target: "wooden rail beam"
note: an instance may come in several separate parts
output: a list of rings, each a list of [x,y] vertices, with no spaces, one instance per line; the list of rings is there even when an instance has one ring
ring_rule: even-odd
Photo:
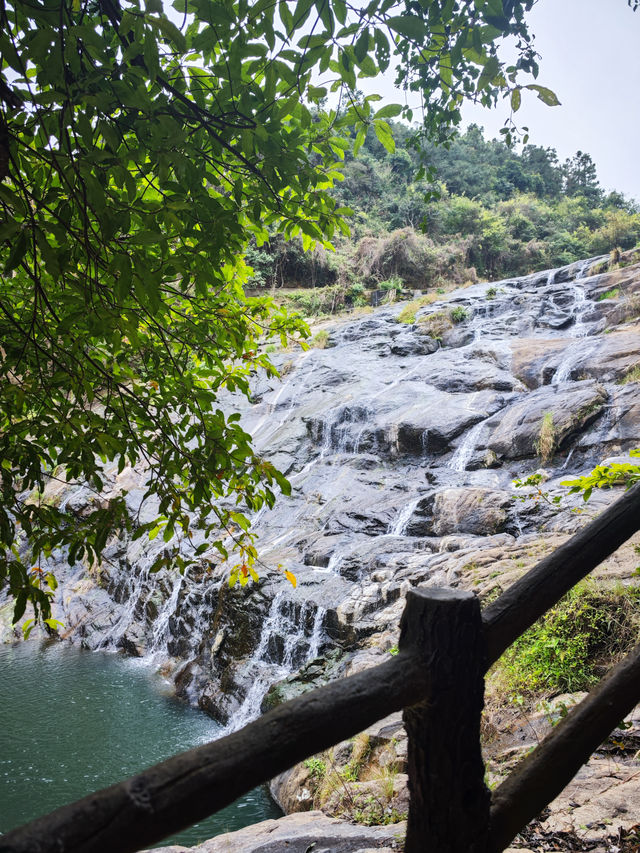
[[[498,853],[508,846],[518,832],[564,789],[583,764],[612,731],[634,707],[640,698],[640,644],[607,675],[594,691],[572,710],[528,757],[524,759],[492,795],[489,853]]]
[[[487,642],[487,666],[491,666],[517,638],[565,595],[569,590],[616,550],[640,528],[640,484],[636,484],[587,526],[543,560],[507,589],[496,601],[483,611]]]

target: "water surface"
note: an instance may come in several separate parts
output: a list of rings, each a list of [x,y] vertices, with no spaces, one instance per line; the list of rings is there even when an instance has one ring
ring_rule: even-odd
[[[172,698],[170,687],[147,663],[113,654],[90,652],[64,645],[29,642],[0,647],[1,714],[0,719],[0,834],[54,809],[136,773],[176,753],[213,739],[219,734],[220,727],[206,715]],[[193,845],[216,835],[282,814],[264,789],[256,789],[219,813],[163,842]]]

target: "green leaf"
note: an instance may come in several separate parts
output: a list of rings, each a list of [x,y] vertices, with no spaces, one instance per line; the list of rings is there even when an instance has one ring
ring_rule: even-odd
[[[525,88],[536,92],[539,99],[549,106],[557,106],[561,104],[555,93],[551,90],[537,84],[528,84]]]
[[[375,114],[375,119],[392,118],[397,116],[402,113],[402,106],[398,104],[389,104],[379,109]]]
[[[391,17],[386,20],[387,25],[393,30],[401,35],[421,43],[426,34],[426,26],[424,20],[416,15],[406,14],[406,15]]]
[[[157,25],[164,37],[181,53],[186,52],[187,48],[186,40],[183,34],[177,26],[164,15],[152,19]]]
[[[477,83],[477,90],[480,91],[488,87],[500,72],[500,65],[499,60],[495,57],[490,57],[485,64]]]
[[[374,128],[377,139],[389,153],[393,153],[395,150],[395,143],[389,126],[386,122],[376,119],[374,122]]]
[[[357,134],[354,142],[353,149],[353,156],[356,158],[365,140],[367,131],[366,127],[360,129]]]
[[[4,273],[6,274],[17,268],[24,258],[27,252],[28,244],[28,238],[27,231],[23,229],[13,243],[9,256],[4,268]]]
[[[365,28],[360,35],[354,46],[354,50],[356,59],[359,63],[363,61],[368,52],[369,42],[369,32],[368,28]]]

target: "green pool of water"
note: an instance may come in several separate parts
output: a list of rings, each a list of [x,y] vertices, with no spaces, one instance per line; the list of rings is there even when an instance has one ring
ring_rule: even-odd
[[[220,727],[204,714],[172,698],[170,687],[147,663],[113,654],[89,652],[60,644],[44,645],[29,642],[0,648],[0,834],[56,808],[123,779],[174,754],[216,738]],[[265,789],[256,789],[219,813],[164,842],[192,845],[219,834],[282,815]]]

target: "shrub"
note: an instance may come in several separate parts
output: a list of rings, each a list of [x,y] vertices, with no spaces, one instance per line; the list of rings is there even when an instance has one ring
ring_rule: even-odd
[[[317,779],[322,779],[326,773],[326,762],[316,756],[308,759],[303,762],[305,767],[310,771],[311,776]]]
[[[409,324],[415,323],[417,311],[421,308],[436,301],[437,301],[437,296],[431,292],[411,301],[406,304],[396,318],[397,322]]]
[[[598,301],[602,301],[610,299],[616,299],[619,295],[619,288],[614,288],[602,294],[598,297]]]
[[[467,309],[462,306],[457,306],[450,310],[450,317],[453,323],[459,323],[463,322],[468,319],[469,315]]]
[[[418,318],[418,323],[426,328],[427,333],[436,340],[442,340],[443,335],[452,328],[453,324],[451,320],[450,315],[446,312],[440,311]]]
[[[622,385],[633,382],[640,382],[640,363],[631,368],[623,377],[619,379],[617,384]]]
[[[401,290],[404,286],[404,282],[400,276],[392,276],[386,280],[381,282],[377,285],[378,289],[386,291],[397,290]]]
[[[372,236],[363,237],[357,245],[352,261],[355,275],[360,276],[372,285],[378,286],[380,282],[399,282],[403,286],[424,288],[437,282],[450,280],[461,283],[466,271],[466,259],[470,242],[469,238],[459,237],[447,243],[435,245],[431,239],[409,228],[403,228],[378,237]]]
[[[345,288],[339,285],[335,285],[330,287],[294,290],[284,294],[282,298],[288,305],[306,316],[320,316],[333,314],[345,307]]]
[[[355,282],[349,286],[346,292],[346,300],[351,303],[355,307],[362,307],[367,304],[367,300],[365,292],[365,285],[361,282]]]
[[[503,691],[510,695],[543,693],[556,694],[586,689],[600,678],[603,670],[615,659],[626,652],[636,643],[640,624],[640,587],[606,587],[590,579],[578,585],[559,603],[518,639],[505,654],[494,671],[494,677]]]
[[[316,334],[309,342],[309,346],[313,348],[323,349],[326,347],[329,340],[329,334],[327,330],[319,330]]]

